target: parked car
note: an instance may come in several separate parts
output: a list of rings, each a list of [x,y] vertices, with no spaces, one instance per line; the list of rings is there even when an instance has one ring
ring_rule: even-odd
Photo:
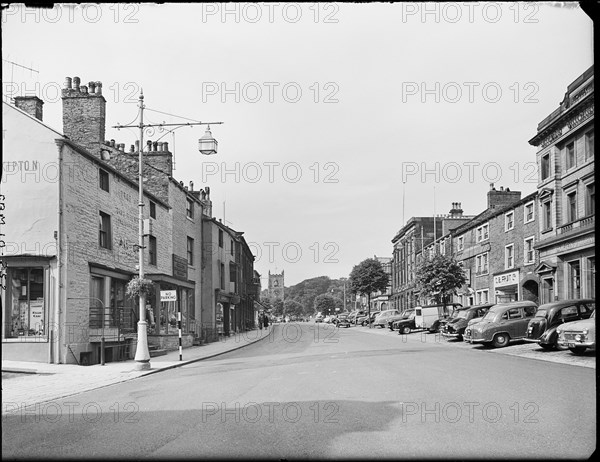
[[[350,327],[350,323],[348,319],[349,314],[345,313],[341,313],[343,314],[338,315],[334,322],[337,327]]]
[[[351,323],[352,324],[356,324],[357,318],[365,315],[365,311],[361,310],[359,310],[350,314],[349,319],[349,320]]]
[[[557,328],[563,324],[589,318],[595,310],[595,300],[591,299],[576,299],[574,300],[567,300],[545,304],[539,307],[534,318],[530,320],[528,325],[526,341],[539,343],[542,348],[551,349],[558,347],[558,339]]]
[[[381,328],[385,327],[387,325],[387,321],[389,320],[391,316],[398,315],[400,314],[398,310],[384,310],[386,311],[381,311],[375,318],[373,322],[373,327],[377,326]]]
[[[315,323],[318,323],[323,322],[324,317],[323,316],[321,313],[318,313],[315,317]]]
[[[588,349],[596,350],[595,331],[595,309],[590,318],[583,320],[562,324],[557,328],[558,334],[558,341],[560,345],[569,348],[570,351],[575,354],[582,354]]]
[[[408,308],[396,315],[393,315],[388,318],[387,323],[388,328],[393,331],[394,329],[394,323],[397,321],[405,319],[404,316],[405,312],[411,310],[415,311],[414,310],[414,308]]]
[[[457,308],[451,317],[444,324],[441,329],[442,335],[447,338],[455,338],[459,340],[463,340],[463,335],[469,322],[474,321],[470,324],[473,324],[480,321],[481,319],[494,304],[485,304],[483,305],[477,305]]]
[[[502,347],[507,346],[510,340],[522,339],[526,337],[528,323],[534,317],[537,310],[537,304],[531,301],[520,301],[509,303],[497,304],[490,308],[480,321],[467,327],[465,331],[463,339],[470,343],[481,343],[497,347]]]
[[[457,303],[451,303],[449,304],[436,304],[416,307],[415,316],[415,326],[419,329],[427,329],[430,333],[438,332],[440,321],[447,319],[455,307],[462,307],[462,305]]]
[[[368,311],[366,314],[357,318],[356,322],[357,326],[359,323],[362,327],[368,325],[373,322],[374,317],[381,312],[379,311],[374,311],[369,315]]]
[[[416,310],[414,309],[409,309],[404,311],[401,318],[393,322],[392,329],[393,330],[398,328],[399,334],[408,334],[416,328],[415,322]]]

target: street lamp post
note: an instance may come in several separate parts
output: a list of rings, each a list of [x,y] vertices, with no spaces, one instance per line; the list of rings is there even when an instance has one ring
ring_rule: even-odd
[[[118,125],[112,127],[117,129],[126,128],[139,128],[140,145],[139,143],[138,196],[138,276],[141,281],[144,277],[144,235],[143,212],[144,203],[143,196],[143,144],[144,130],[149,128],[158,127],[161,131],[166,127],[174,127],[166,131],[161,138],[177,129],[185,126],[206,125],[208,126],[204,136],[199,139],[199,151],[205,155],[217,154],[217,142],[212,136],[210,130],[210,124],[221,124],[224,122],[199,122],[172,124],[144,124],[143,114],[145,109],[143,91],[141,91],[139,98],[140,120],[139,124],[135,125]],[[137,327],[137,344],[135,358],[137,370],[146,370],[150,369],[150,357],[147,339],[147,326],[145,312],[146,297],[144,292],[140,290],[139,299],[139,319]]]

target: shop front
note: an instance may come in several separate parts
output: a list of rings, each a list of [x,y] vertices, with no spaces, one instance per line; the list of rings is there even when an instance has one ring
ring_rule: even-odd
[[[493,276],[493,281],[495,293],[495,303],[510,303],[519,300],[519,270],[513,270],[513,271],[497,274]]]
[[[146,277],[154,282],[154,290],[146,302],[146,310],[148,326],[148,345],[159,349],[176,350],[179,344],[179,327],[178,322],[180,312],[181,316],[182,342],[184,348],[192,346],[196,329],[194,296],[195,290],[195,284],[188,281],[184,281],[165,275],[150,275]]]
[[[51,320],[54,305],[53,298],[56,288],[52,285],[56,279],[55,259],[40,257],[21,257],[17,258],[6,258],[6,278],[0,296],[2,305],[3,321],[2,343],[3,359],[43,362],[52,362],[52,344],[56,343],[57,329],[56,323]]]

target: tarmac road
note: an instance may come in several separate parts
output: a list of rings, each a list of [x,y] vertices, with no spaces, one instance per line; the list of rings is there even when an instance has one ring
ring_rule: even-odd
[[[84,458],[88,457],[165,458],[181,457],[224,458],[502,458],[588,458],[596,446],[596,418],[595,369],[453,347],[420,340],[420,336],[372,335],[359,329],[338,329],[325,325],[304,323],[276,326],[269,337],[247,347],[211,359],[99,389],[3,416],[3,458]]]

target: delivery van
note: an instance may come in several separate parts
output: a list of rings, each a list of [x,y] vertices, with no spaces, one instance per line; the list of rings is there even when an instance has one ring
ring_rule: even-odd
[[[446,305],[440,304],[421,306],[417,306],[415,310],[415,325],[416,329],[427,329],[431,332],[435,332],[437,331],[440,320],[448,318],[452,312],[457,307],[462,307],[462,304],[458,303],[447,303]]]

